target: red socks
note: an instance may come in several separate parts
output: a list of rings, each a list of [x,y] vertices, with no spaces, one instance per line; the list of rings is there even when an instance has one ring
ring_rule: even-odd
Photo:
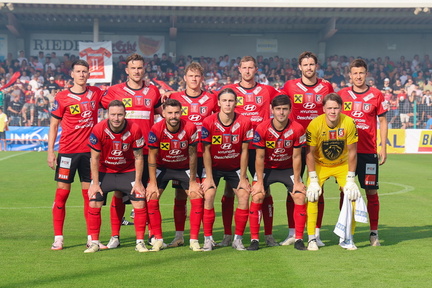
[[[174,213],[173,211],[174,217],[175,227],[176,231],[184,231],[185,229],[185,224],[187,212],[186,203],[187,205],[187,200],[182,200],[174,199]]]
[[[61,189],[57,189],[55,195],[55,197],[52,209],[53,218],[54,234],[55,236],[62,235],[63,235],[63,229],[66,212],[66,210],[65,205],[69,195],[70,191],[70,190]]]
[[[146,222],[147,222],[147,207],[143,207],[145,208],[134,208],[135,217],[134,218],[134,223],[136,235],[136,239],[144,239]]]
[[[204,199],[203,198],[199,198],[197,199],[192,199],[190,200],[191,204],[190,217],[190,238],[193,239],[198,239],[200,228],[201,221],[203,220]],[[179,231],[183,231],[181,230],[176,230]]]
[[[270,235],[272,234],[273,224],[273,218],[274,212],[273,199],[271,195],[269,197],[265,197],[262,206],[262,211],[264,223],[264,235]]]
[[[88,215],[89,229],[91,237],[91,240],[94,241],[99,240],[100,229],[101,225],[101,208],[95,208],[89,207],[88,209],[89,213]]]
[[[249,221],[250,227],[251,239],[259,239],[259,233],[260,227],[262,203],[258,203],[252,202],[251,203],[249,211]]]
[[[377,193],[373,195],[366,195],[368,200],[367,207],[369,215],[370,225],[370,230],[378,230],[379,211],[380,209],[379,197]]]
[[[88,212],[89,202],[88,189],[82,189],[83,203],[84,207],[83,205],[84,217],[86,222],[87,230],[87,235],[90,235],[88,225]]]
[[[234,212],[234,203],[235,197],[227,197],[224,195],[221,200],[222,206],[222,214],[224,230],[224,234],[228,235],[232,235],[232,220]]]
[[[114,196],[112,198],[110,209],[111,230],[111,236],[119,236],[122,220],[123,217],[125,212],[125,205],[122,198],[118,198]]]
[[[203,214],[203,224],[204,236],[212,236],[213,231],[213,227],[215,220],[215,212],[214,208],[210,209],[203,209],[204,213]]]
[[[295,239],[303,239],[303,234],[307,217],[307,206],[306,204],[302,205],[297,205],[297,203],[294,207],[294,211],[295,225]]]
[[[159,207],[159,200],[149,200],[147,203],[147,207],[148,211],[149,221],[151,225],[152,233],[157,239],[161,239],[163,238],[162,233],[162,222],[161,215]]]
[[[237,208],[235,212],[234,218],[235,222],[235,234],[241,236],[245,233],[244,232],[247,222],[249,214],[249,209],[241,209]]]

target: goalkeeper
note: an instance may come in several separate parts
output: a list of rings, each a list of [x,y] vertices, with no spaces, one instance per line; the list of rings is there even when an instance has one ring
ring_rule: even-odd
[[[321,188],[324,182],[332,176],[336,178],[338,184],[351,201],[355,201],[360,195],[359,189],[354,181],[357,161],[357,143],[358,139],[357,130],[353,119],[341,113],[343,103],[341,97],[335,93],[330,93],[323,98],[323,107],[324,113],[311,121],[307,128],[307,156],[306,161],[309,173],[308,186],[306,195],[308,200],[307,212],[308,216],[307,224],[308,240],[308,245],[307,249],[313,251],[319,249],[316,241],[315,231],[318,209],[318,199],[322,192]]]

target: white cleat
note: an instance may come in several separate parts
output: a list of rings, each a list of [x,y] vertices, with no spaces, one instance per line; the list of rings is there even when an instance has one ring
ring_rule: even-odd
[[[353,241],[352,240],[348,240],[342,241],[342,239],[340,239],[340,241],[339,245],[343,248],[347,250],[357,250],[357,248]]]
[[[373,246],[381,246],[379,239],[377,234],[373,232],[371,232],[370,235],[370,245]]]
[[[204,251],[211,251],[213,250],[215,245],[216,245],[214,241],[211,239],[206,239],[204,243],[203,250]]]
[[[163,243],[163,241],[159,239],[156,239],[154,242],[152,249],[150,251],[154,252],[158,252],[158,251],[162,250],[167,247],[167,244]]]
[[[83,252],[86,253],[94,253],[99,251],[99,243],[97,243],[91,242],[90,246]]]
[[[141,253],[148,252],[149,252],[149,251],[145,245],[143,241],[139,241],[136,245],[135,250],[136,251]]]
[[[308,242],[307,250],[310,251],[318,251],[319,249],[319,247],[318,247],[316,239],[313,239]]]
[[[120,245],[119,237],[117,236],[112,236],[109,241],[106,247],[109,249],[113,249],[119,247]]]
[[[285,246],[293,245],[295,242],[296,241],[295,236],[288,236],[284,241],[280,242],[280,245]]]
[[[62,250],[63,248],[63,240],[59,239],[57,240],[52,244],[51,249],[52,250]]]
[[[201,252],[204,250],[200,247],[199,242],[198,240],[194,240],[190,242],[190,246],[189,247],[192,251],[197,252]]]
[[[243,246],[242,239],[237,239],[232,242],[232,247],[235,249],[239,251],[243,251],[247,249]]]

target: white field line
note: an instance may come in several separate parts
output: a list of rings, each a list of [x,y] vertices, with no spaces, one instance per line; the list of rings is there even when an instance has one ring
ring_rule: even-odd
[[[21,156],[32,152],[33,151],[25,151],[27,152],[18,153],[20,154],[15,154],[8,156],[0,158],[0,161],[6,160],[17,156]]]

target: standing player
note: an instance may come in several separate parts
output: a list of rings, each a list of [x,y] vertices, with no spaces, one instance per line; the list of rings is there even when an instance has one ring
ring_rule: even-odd
[[[344,102],[344,106],[343,113],[351,117],[355,120],[357,128],[359,132],[358,157],[357,167],[356,171],[360,185],[366,192],[366,196],[368,201],[367,206],[370,223],[370,242],[371,246],[381,246],[378,237],[379,204],[378,189],[378,167],[385,163],[387,155],[386,142],[388,132],[388,128],[386,116],[387,108],[387,104],[382,93],[377,89],[366,85],[367,65],[363,59],[356,59],[350,65],[350,77],[354,86],[342,89],[338,93]],[[379,120],[380,134],[382,140],[381,150],[377,154],[377,147],[376,143],[377,133],[377,116]]]
[[[145,143],[140,127],[136,124],[125,119],[126,112],[124,104],[119,100],[113,100],[108,106],[108,119],[102,121],[95,126],[89,138],[89,145],[91,148],[91,167],[92,181],[88,192],[88,196],[90,200],[88,220],[92,241],[90,246],[83,253],[93,253],[99,251],[99,238],[101,222],[101,208],[108,192],[113,191],[120,191],[125,197],[125,201],[130,199],[135,211],[135,220],[136,242],[135,250],[139,252],[146,252],[149,250],[145,247],[144,240],[145,228],[147,215],[145,199],[145,189],[142,183],[143,158],[142,149]]]
[[[254,80],[258,69],[256,60],[251,56],[244,56],[241,60],[238,68],[241,75],[241,82],[225,86],[224,88],[231,88],[237,94],[237,100],[235,112],[250,119],[254,129],[261,123],[266,120],[270,119],[270,105],[273,98],[278,95],[278,91],[271,86],[258,83]],[[224,246],[228,246],[232,239],[232,233],[231,228],[233,214],[234,196],[232,193],[232,187],[226,185],[224,195],[222,199],[222,212],[225,234],[223,240],[219,245]],[[271,246],[276,246],[280,245],[274,239],[272,235],[273,219],[273,201],[272,197],[269,193],[264,200],[263,205],[263,214],[266,245]],[[249,147],[249,152],[248,167],[251,175],[255,175],[255,148],[251,143]]]
[[[174,99],[167,99],[163,104],[163,109],[162,114],[165,119],[157,123],[152,127],[149,136],[149,154],[148,158],[149,174],[149,182],[147,188],[147,198],[149,219],[152,226],[152,232],[155,237],[155,241],[152,250],[157,251],[163,248],[163,240],[161,224],[162,222],[159,206],[159,201],[160,197],[170,180],[177,180],[191,200],[190,223],[190,248],[194,251],[202,251],[198,242],[198,238],[203,212],[203,196],[196,178],[197,170],[197,155],[198,133],[196,125],[188,121],[181,119],[182,107],[180,102]]]
[[[199,140],[201,137],[201,130],[203,119],[209,116],[213,113],[217,111],[217,102],[216,95],[201,89],[203,80],[203,75],[204,71],[201,65],[197,62],[193,62],[186,67],[185,72],[184,80],[186,84],[186,90],[180,92],[176,92],[170,95],[170,98],[178,100],[182,106],[182,111],[181,118],[192,122],[197,126]],[[176,235],[173,241],[167,247],[174,247],[184,245],[184,240],[183,236],[186,217],[186,206],[187,196],[184,190],[177,184],[173,185],[176,189],[174,208],[174,219],[176,230]],[[203,169],[203,161],[202,156],[203,152],[202,143],[198,143],[197,153],[197,172],[199,177],[201,177]]]
[[[238,206],[235,212],[235,235],[232,243],[232,247],[238,250],[245,250],[242,241],[243,235],[248,218],[249,211],[249,207],[250,184],[247,179],[248,147],[253,135],[252,125],[249,119],[235,112],[235,106],[237,102],[237,97],[235,91],[229,88],[225,88],[218,93],[218,104],[220,108],[220,112],[207,117],[203,122],[202,132],[201,137],[204,144],[204,165],[206,174],[202,185],[205,200],[203,221],[205,241],[204,246],[204,251],[210,251],[214,248],[213,231],[213,226],[215,219],[214,202],[217,186],[222,176],[231,187],[235,187],[234,192],[238,199]]]
[[[87,62],[83,60],[77,60],[72,65],[71,76],[73,80],[73,86],[67,90],[61,91],[56,95],[51,115],[50,127],[48,137],[48,155],[47,160],[49,167],[56,170],[55,175],[55,181],[57,181],[57,187],[52,211],[53,215],[54,232],[55,238],[51,250],[59,250],[63,249],[63,230],[66,208],[65,206],[77,169],[79,173],[84,201],[84,215],[88,226],[87,220],[89,203],[88,196],[88,189],[90,185],[90,149],[87,145],[87,140],[93,127],[97,122],[98,110],[102,93],[99,88],[87,86],[86,83],[89,77],[89,66]],[[54,147],[60,123],[62,128],[62,133],[60,139],[60,145],[58,157],[54,154]],[[99,248],[107,248],[101,244]]]
[[[331,83],[317,77],[317,70],[318,60],[315,54],[308,51],[306,51],[300,54],[298,61],[298,68],[301,73],[301,78],[286,81],[282,91],[291,98],[292,106],[292,110],[290,115],[290,119],[299,123],[306,129],[310,121],[323,113],[323,99],[325,95],[334,92]],[[293,215],[294,211],[294,203],[290,193],[288,194],[286,204],[289,232],[287,238],[280,245],[291,245],[295,243],[295,223]],[[326,245],[320,239],[320,229],[323,217],[324,203],[324,199],[321,195],[318,201],[318,220],[315,232],[318,246],[322,246]],[[304,173],[306,161],[306,152],[304,148],[302,151],[302,165],[301,176]],[[309,211],[312,207],[308,206],[308,213],[317,213],[316,211]]]
[[[322,186],[325,181],[332,176],[335,177],[338,184],[352,201],[356,200],[360,195],[359,189],[355,183],[355,172],[357,161],[357,144],[358,138],[357,131],[353,119],[341,113],[343,103],[341,97],[335,93],[330,93],[323,98],[323,108],[324,114],[312,120],[307,129],[307,166],[309,175],[307,191],[308,205],[317,206],[318,204],[316,201],[322,193]],[[316,240],[314,226],[317,219],[317,213],[310,215],[308,213],[308,250],[315,251],[319,249]],[[348,243],[340,242],[341,247],[351,250],[357,249],[353,243]]]
[[[109,88],[102,98],[101,105],[106,109],[110,102],[115,99],[120,100],[125,104],[126,110],[126,119],[131,122],[138,124],[146,140],[151,127],[154,123],[154,116],[160,112],[161,100],[159,90],[153,85],[147,85],[143,80],[145,72],[144,67],[144,58],[140,55],[136,54],[132,54],[126,58],[126,66],[125,71],[128,76],[128,81],[115,85]],[[121,225],[125,210],[125,206],[123,202],[121,193],[115,193],[112,199],[110,210],[111,220],[112,237],[107,246],[110,248],[116,248],[120,243],[118,239]],[[146,186],[148,179],[148,171],[147,162],[148,148],[144,146],[143,151],[144,163],[142,183]]]
[[[269,186],[274,183],[282,183],[286,186],[288,194],[291,194],[295,202],[295,206],[294,213],[296,229],[296,241],[294,247],[299,250],[306,250],[303,241],[303,233],[306,221],[306,213],[305,194],[306,190],[301,178],[301,151],[306,142],[305,129],[298,123],[288,119],[291,108],[291,101],[287,95],[278,95],[272,101],[271,107],[274,118],[267,120],[262,123],[255,129],[254,144],[256,148],[256,167],[255,182],[252,188],[252,199],[249,216],[251,235],[251,244],[246,250],[259,250],[260,211],[265,195],[270,193]]]

